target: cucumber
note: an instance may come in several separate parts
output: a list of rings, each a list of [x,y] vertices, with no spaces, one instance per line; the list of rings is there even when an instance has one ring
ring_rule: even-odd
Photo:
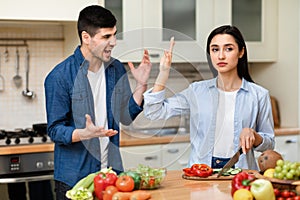
[[[235,169],[231,168],[226,172],[230,174],[231,174],[232,170],[233,170]]]
[[[239,168],[236,168],[234,169],[230,172],[231,175],[235,175],[241,172],[243,170]]]
[[[240,168],[230,168],[230,169],[222,174],[222,176],[226,176],[235,175],[241,172],[243,170]],[[223,168],[216,168],[218,169],[213,169],[213,174],[215,174],[219,173],[222,169]]]
[[[216,168],[218,169],[213,169],[213,174],[219,173],[222,169],[220,168]]]
[[[231,174],[227,172],[226,172],[221,175],[223,176],[230,176]]]

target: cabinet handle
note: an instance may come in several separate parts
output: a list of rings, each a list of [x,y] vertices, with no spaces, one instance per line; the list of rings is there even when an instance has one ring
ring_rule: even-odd
[[[295,143],[297,143],[297,140],[295,139],[289,139],[285,141],[286,144]]]
[[[188,165],[188,161],[186,160],[183,161],[179,160],[178,163],[182,166],[187,166]]]
[[[168,149],[167,152],[170,153],[174,154],[179,152],[179,149]]]
[[[157,156],[148,156],[144,158],[146,161],[151,160],[157,160]]]
[[[160,56],[157,52],[157,54],[149,54],[151,58],[158,58]]]

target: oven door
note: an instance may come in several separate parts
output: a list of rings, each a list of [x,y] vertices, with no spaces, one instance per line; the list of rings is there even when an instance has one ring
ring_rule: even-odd
[[[51,180],[53,179],[54,165],[54,152],[43,152],[41,153],[29,153],[25,154],[5,155],[0,155],[0,166],[3,168],[0,171],[0,183],[6,183],[27,182],[32,181]]]
[[[49,172],[29,173],[16,174],[2,175],[0,177],[0,184],[12,183],[25,182],[39,181],[48,180],[53,180],[53,171],[49,171]]]

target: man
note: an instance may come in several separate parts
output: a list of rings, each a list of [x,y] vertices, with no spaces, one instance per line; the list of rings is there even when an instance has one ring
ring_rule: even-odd
[[[132,63],[128,63],[132,74],[137,83],[135,91],[132,94],[125,68],[120,61],[111,57],[111,53],[116,43],[116,19],[110,11],[100,6],[94,5],[85,8],[80,12],[77,26],[80,39],[81,45],[77,47],[73,55],[69,57],[55,67],[46,78],[45,83],[46,104],[48,127],[48,134],[55,143],[54,172],[56,199],[66,199],[65,195],[66,191],[70,189],[82,178],[93,172],[99,171],[102,168],[111,167],[118,172],[124,171],[119,150],[119,122],[128,126],[142,110],[143,94],[147,88],[147,82],[151,69],[151,65],[148,53],[145,49],[141,63],[136,69]]]

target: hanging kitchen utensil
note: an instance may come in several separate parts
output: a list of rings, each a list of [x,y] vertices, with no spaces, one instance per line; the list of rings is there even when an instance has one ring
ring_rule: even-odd
[[[22,78],[19,74],[19,52],[17,47],[16,52],[16,74],[13,78],[13,80],[17,88],[19,88],[22,84]]]
[[[8,62],[9,60],[9,54],[8,49],[6,46],[4,54],[5,62]]]
[[[26,51],[26,55],[25,59],[26,61],[25,65],[26,69],[26,89],[22,91],[23,96],[28,97],[30,99],[36,98],[34,97],[36,96],[34,92],[29,90],[29,62],[30,62],[29,58],[30,54],[29,56],[29,51],[27,47]]]
[[[1,74],[1,53],[0,55],[0,92],[4,91],[5,87],[5,80],[3,76]]]

